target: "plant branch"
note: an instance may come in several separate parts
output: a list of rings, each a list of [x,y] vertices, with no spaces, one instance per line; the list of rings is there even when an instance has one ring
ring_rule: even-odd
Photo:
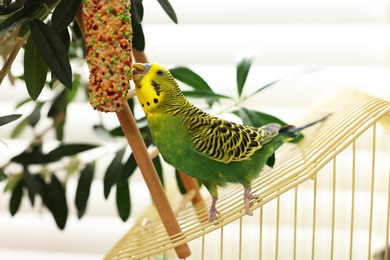
[[[21,48],[24,44],[30,34],[30,30],[22,37],[16,37],[15,45],[14,46],[2,69],[0,72],[0,86],[3,81],[8,72],[9,72],[12,65],[15,59]],[[57,1],[49,6],[45,4],[44,3],[45,10],[44,12],[38,15],[38,18],[43,20],[43,19],[47,17],[53,9],[57,6],[60,1]]]
[[[17,37],[15,43],[14,47],[13,47],[11,52],[3,66],[0,72],[0,85],[1,85],[5,77],[10,70],[11,67],[16,57],[24,43],[24,39],[20,37]]]

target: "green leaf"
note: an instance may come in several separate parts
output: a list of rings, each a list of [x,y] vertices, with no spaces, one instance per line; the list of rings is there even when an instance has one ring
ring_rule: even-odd
[[[86,91],[85,90],[89,91],[88,88],[88,84],[83,85],[81,82],[81,75],[79,74],[74,74],[73,77],[73,86],[72,90],[67,92],[68,96],[67,94],[68,100],[69,102],[74,101],[74,100],[77,95],[79,87],[80,88],[82,88],[82,91]]]
[[[5,15],[10,14],[16,11],[22,7],[23,6],[23,2],[21,1],[16,1],[9,4],[5,4],[6,1],[3,1],[4,5],[0,5],[0,15]],[[9,0],[7,0],[7,2],[12,2]]]
[[[124,148],[123,148],[117,152],[115,156],[106,170],[106,172],[103,180],[104,188],[104,195],[106,199],[107,199],[110,193],[112,187],[119,179],[122,173],[123,169],[122,161],[126,148],[125,146]]]
[[[124,134],[122,129],[119,125],[119,127],[117,127],[113,129],[110,131],[109,132],[111,136],[124,136]]]
[[[21,101],[16,104],[15,108],[18,108],[31,101],[32,101],[31,98],[27,98]]]
[[[0,182],[5,181],[3,180],[7,179],[8,176],[7,176],[2,168],[0,168]]]
[[[48,5],[52,4],[56,2],[56,0],[36,0],[32,1],[28,0],[23,0],[24,4],[24,6],[28,6],[40,4],[44,4]]]
[[[37,49],[31,36],[30,35],[25,46],[24,61],[24,69],[25,83],[27,87],[28,92],[30,96],[34,100],[36,100],[40,94],[44,86],[45,86],[48,69],[48,67],[42,58]]]
[[[73,21],[72,26],[70,27],[73,32],[73,35],[76,36],[71,38],[76,42],[78,42],[77,40],[79,39],[83,39],[83,37],[79,27],[76,21]]]
[[[17,212],[20,206],[22,200],[23,194],[23,180],[20,180],[16,185],[12,191],[12,196],[11,194],[10,202],[9,206],[11,215],[14,216]]]
[[[131,98],[127,100],[127,102],[131,111],[132,111],[133,114],[134,112],[134,98]]]
[[[238,95],[241,96],[247,77],[248,74],[254,57],[250,56],[251,57],[245,56],[237,63],[236,71],[236,75],[237,85]]]
[[[66,156],[69,156],[91,149],[98,147],[94,145],[84,144],[63,144],[46,154],[42,153],[42,145],[35,146],[31,149],[24,151],[20,154],[12,158],[11,161],[17,163],[24,165],[35,164],[45,164],[57,161]]]
[[[117,182],[116,187],[116,202],[119,215],[123,221],[127,220],[130,214],[131,210],[131,203],[129,185],[127,181],[123,181],[125,182]]]
[[[122,126],[118,126],[109,131],[109,134],[114,137],[123,137],[124,135],[123,131],[121,127]],[[142,118],[137,120],[137,125],[142,135],[142,129],[144,129],[147,125],[146,117],[144,117]]]
[[[23,176],[22,174],[19,174],[15,175],[10,175],[8,178],[8,180],[3,190],[5,192],[11,191],[14,190],[14,189],[18,183],[18,182],[22,180]]]
[[[32,6],[26,7],[21,9],[14,13],[10,16],[0,23],[0,34],[14,28],[18,25],[22,23],[27,20],[34,15],[34,13],[42,6],[38,5],[34,5]]]
[[[273,153],[267,160],[266,164],[270,167],[272,168],[274,165],[276,160],[275,155],[275,153]]]
[[[64,28],[66,29],[56,32],[56,33],[63,42],[67,50],[68,51],[69,51],[70,45],[70,36],[68,30],[68,29]]]
[[[52,15],[52,29],[57,32],[66,29],[69,24],[73,21],[77,13],[80,8],[81,2],[81,0],[61,0],[61,1],[57,6],[54,11]]]
[[[132,152],[129,157],[125,164],[124,164],[121,175],[120,180],[123,181],[127,181],[129,177],[133,174],[138,166],[137,164],[134,156]]]
[[[12,0],[4,0],[2,1],[4,6],[7,7],[11,4]]]
[[[56,136],[58,140],[62,140],[63,139],[64,127],[66,117],[67,107],[69,101],[68,96],[68,92],[65,88],[55,99],[52,104],[50,108],[48,113],[48,117],[50,117],[54,120],[56,128],[55,127],[56,132]]]
[[[35,146],[31,149],[24,151],[18,155],[12,158],[11,161],[25,166],[31,164],[44,164],[56,161],[42,153],[42,145],[37,145],[39,146]]]
[[[61,39],[56,33],[52,32],[50,27],[38,19],[35,19],[30,22],[31,33],[36,47],[39,53],[45,62],[49,67],[53,73],[58,79],[62,83],[69,89],[72,89],[72,70],[69,61],[68,55],[68,51],[65,45]]]
[[[18,123],[16,127],[13,130],[11,134],[11,138],[17,138],[22,132],[28,124],[29,120],[30,119],[26,118],[24,119]]]
[[[78,218],[81,219],[85,212],[88,200],[90,194],[90,190],[93,178],[94,172],[94,166],[91,164],[87,164],[83,170],[81,171],[76,191],[75,201],[76,209],[77,207]]]
[[[57,225],[61,230],[65,227],[68,215],[68,208],[66,200],[65,190],[62,184],[54,174],[51,177],[51,182],[47,185],[42,197],[43,202],[46,206],[51,212],[54,218]]]
[[[231,98],[226,96],[225,96],[214,93],[213,91],[206,81],[193,71],[186,67],[179,66],[170,70],[171,74],[178,80],[188,85],[194,89],[191,91],[182,91],[187,97],[207,99],[206,100],[210,108],[214,102],[219,100],[219,98]]]
[[[145,39],[143,31],[142,25],[136,22],[135,21],[132,25],[133,31],[133,47],[140,51],[144,51],[145,47]]]
[[[110,133],[103,125],[99,124],[100,125],[93,125],[93,129],[96,134],[101,138],[99,139],[107,139],[111,138],[111,134]]]
[[[63,122],[58,123],[55,128],[55,131],[57,140],[62,141],[64,138],[64,133],[65,121],[61,121]]]
[[[138,129],[140,130],[140,131],[143,139],[145,143],[146,146],[151,146],[149,145],[154,144],[153,138],[152,138],[150,130],[148,126],[147,125]]]
[[[154,165],[160,180],[163,186],[165,186],[165,184],[163,172],[161,161],[159,156],[157,156],[153,159],[153,163]]]
[[[179,173],[177,169],[175,169],[175,172],[176,182],[179,190],[182,195],[186,194],[186,190],[183,183]]]
[[[26,34],[30,32],[30,20],[27,20],[23,22],[20,27],[18,34],[18,36],[22,38],[26,36]]]
[[[289,75],[279,79],[266,84],[258,89],[249,96],[253,96],[266,89],[281,82],[293,80],[297,78],[301,77],[314,72],[318,71],[320,69],[311,69],[303,71],[294,74],[293,75]]]
[[[209,92],[213,92],[211,88],[205,80],[189,68],[181,66],[179,66],[169,70],[171,73],[173,77],[182,82],[195,89],[204,90]]]
[[[176,14],[168,0],[157,0],[161,6],[167,14],[171,19],[173,22],[177,24],[178,22]]]
[[[59,159],[63,157],[70,156],[98,147],[96,145],[84,144],[62,144],[56,148],[48,153],[47,156],[53,159]]]
[[[37,104],[34,109],[32,113],[28,116],[28,124],[33,127],[37,124],[40,118],[41,114],[41,110],[42,104],[37,103]]]
[[[34,206],[35,199],[35,195],[38,194],[42,194],[45,190],[46,183],[45,182],[40,175],[35,174],[33,175],[29,172],[27,167],[24,167],[24,173],[23,171],[24,181],[25,185],[28,191],[28,195],[32,206]]]
[[[197,98],[208,99],[206,100],[214,101],[218,100],[222,98],[227,99],[231,99],[231,97],[219,94],[205,90],[197,89],[193,89],[195,90],[187,91],[182,91],[183,93],[186,97]]]
[[[11,114],[13,115],[1,116],[0,119],[0,126],[4,125],[16,120],[21,117],[21,114]]]
[[[133,23],[135,22],[139,24],[141,24],[142,20],[143,20],[144,10],[142,2],[142,0],[131,0],[131,11],[130,9],[131,14],[131,18],[134,18]]]
[[[283,126],[288,124],[278,118],[268,114],[261,112],[244,108],[240,108],[239,110],[234,112],[234,114],[238,115],[243,121],[244,124],[257,127],[260,127],[270,123],[277,123]]]

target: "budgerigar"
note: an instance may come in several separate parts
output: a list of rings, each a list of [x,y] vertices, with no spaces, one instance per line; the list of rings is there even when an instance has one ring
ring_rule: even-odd
[[[200,180],[208,190],[212,197],[212,201],[209,213],[209,221],[215,221],[219,213],[216,208],[216,204],[218,197],[217,187],[230,183],[241,183],[244,188],[244,202],[246,214],[251,216],[250,201],[258,197],[251,193],[251,181],[257,177],[269,158],[284,142],[296,136],[299,131],[318,122],[322,121],[325,117],[303,127],[297,128],[290,126],[282,126],[276,123],[271,123],[258,128],[239,124],[215,117],[192,105],[185,97],[170,72],[164,67],[158,64],[148,64],[134,63],[133,68],[133,78],[137,97],[145,113],[153,140],[164,160],[186,174]]]

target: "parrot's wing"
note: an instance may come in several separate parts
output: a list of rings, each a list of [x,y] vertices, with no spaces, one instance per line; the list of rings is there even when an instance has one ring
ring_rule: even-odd
[[[269,124],[259,128],[248,126],[246,126],[231,122],[207,115],[203,117],[193,117],[189,122],[190,135],[196,151],[203,155],[220,162],[227,163],[234,161],[240,161],[247,160],[258,150],[265,144],[272,140],[278,133],[280,128],[280,124]]]

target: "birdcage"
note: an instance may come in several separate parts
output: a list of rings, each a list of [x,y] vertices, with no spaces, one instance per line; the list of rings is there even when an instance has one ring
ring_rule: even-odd
[[[190,192],[179,200],[179,204],[184,206],[175,213],[183,232],[173,236],[168,236],[153,205],[142,215],[132,228],[104,258],[109,259],[177,259],[174,248],[187,243],[193,253],[186,259],[372,259],[375,255],[388,259],[390,204],[390,102],[361,94],[348,92],[347,94],[339,94],[310,112],[301,122],[309,121],[330,111],[334,114],[325,121],[304,131],[305,137],[299,144],[286,144],[278,150],[275,168],[266,168],[253,184],[252,191],[260,197],[252,203],[253,216],[246,216],[242,199],[243,195],[242,185],[233,185],[221,190],[219,203],[220,219],[212,224],[207,219],[207,207],[210,203],[207,191],[201,190],[205,201],[193,205],[185,202],[190,201],[194,193]],[[176,192],[172,197],[177,200],[180,196]]]

